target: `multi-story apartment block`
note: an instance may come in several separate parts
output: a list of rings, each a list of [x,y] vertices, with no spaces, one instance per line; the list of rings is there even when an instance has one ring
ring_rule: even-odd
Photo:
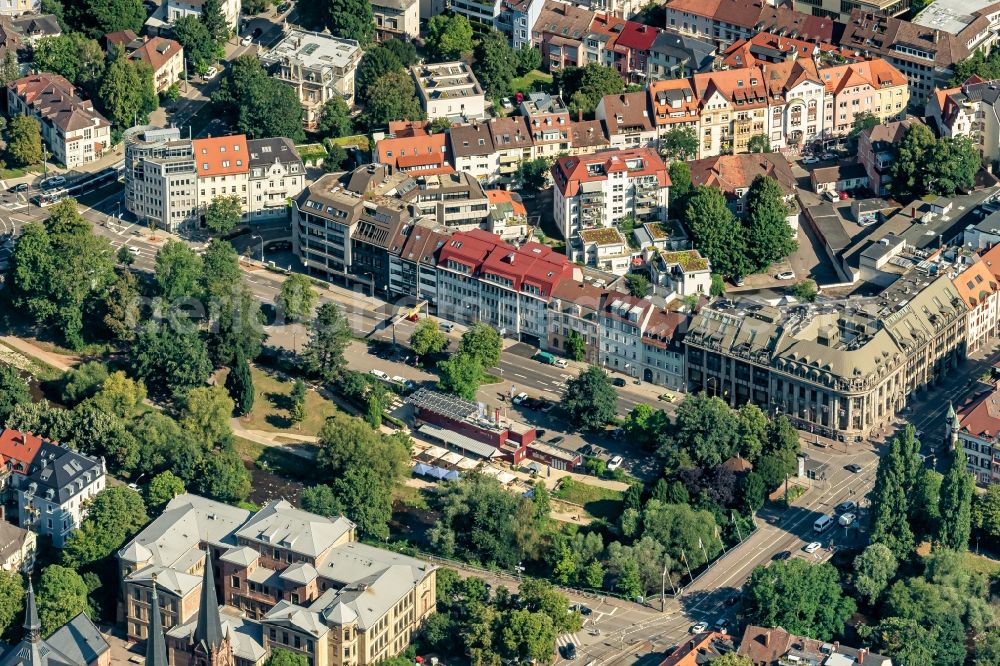
[[[871,12],[876,12],[891,16],[899,16],[911,8],[908,0],[852,0],[848,2],[843,2],[839,0],[792,0],[794,9],[804,12],[808,12],[819,17],[826,17],[845,22],[849,20],[851,11],[856,8]]]
[[[553,216],[564,237],[570,242],[581,230],[617,226],[626,215],[633,215],[636,222],[653,221],[666,221],[670,180],[667,168],[657,152],[647,147],[629,150],[604,152],[584,157],[566,157],[558,159],[552,169],[554,183]]]
[[[547,0],[539,16],[532,29],[532,45],[541,50],[543,58],[542,66],[550,72],[570,66],[581,66],[586,64],[584,43],[591,31],[591,25],[596,14],[592,11],[555,0]]]
[[[651,273],[653,283],[666,288],[679,297],[692,296],[705,297],[709,296],[711,285],[711,263],[696,250],[685,250],[675,251],[652,248],[643,253]]]
[[[953,447],[961,447],[966,454],[967,462],[967,471],[974,475],[977,485],[987,487],[1000,483],[1000,390],[995,389],[991,391],[983,391],[955,410],[950,403],[946,416],[945,430],[946,440]]]
[[[916,120],[911,119],[886,123],[864,130],[859,134],[857,155],[859,164],[863,166],[868,177],[869,188],[881,197],[888,194],[892,179],[890,172],[890,166],[895,157],[896,147]]]
[[[2,0],[0,3],[0,15],[9,16],[18,16],[24,14],[39,13],[41,10],[41,0]]]
[[[291,141],[283,138],[248,140],[242,135],[191,140],[181,138],[179,129],[142,126],[130,129],[125,136],[125,157],[126,209],[144,221],[151,221],[172,233],[197,224],[205,208],[217,198],[226,195],[239,195],[244,218],[250,220],[288,216],[288,200],[300,192],[304,186],[305,168]]]
[[[944,374],[965,356],[967,307],[951,279],[945,275],[934,277],[918,267],[903,275],[877,297],[825,302],[821,305],[772,306],[746,301],[705,306],[696,314],[685,337],[687,384],[690,391],[704,391],[735,405],[752,402],[771,414],[783,413],[798,427],[850,442],[861,441],[888,422],[904,407],[908,396]]]
[[[532,138],[534,156],[547,158],[567,153],[570,147],[570,133],[571,119],[567,108],[561,97],[533,91],[520,105],[520,114],[527,119]]]
[[[415,65],[410,69],[416,84],[417,93],[428,119],[447,118],[459,123],[486,117],[484,91],[467,63],[460,61],[449,62]]]
[[[93,103],[78,96],[74,87],[63,76],[47,73],[39,73],[14,80],[7,85],[8,112],[11,116],[21,114],[33,115],[41,125],[42,138],[56,161],[70,168],[79,166],[98,159],[110,143],[111,124],[94,107]]]
[[[763,73],[758,67],[746,69],[723,71],[706,74],[696,74],[691,80],[695,96],[700,100],[700,123],[699,148],[701,156],[715,155],[727,152],[737,153],[746,152],[751,137],[767,133],[768,109],[768,96]]]
[[[981,0],[939,0],[932,3],[917,15],[912,22],[861,9],[853,9],[840,43],[844,47],[866,52],[873,56],[881,56],[902,73],[909,81],[910,102],[914,108],[922,110],[933,89],[948,87],[955,65],[969,57],[978,50],[988,52],[997,39],[997,31],[1000,26],[1000,3]]]
[[[429,135],[422,130],[411,136],[393,136],[377,141],[376,152],[380,163],[388,165],[391,169],[409,173],[414,176],[454,172],[448,149],[448,134]]]
[[[12,572],[30,573],[33,568],[37,546],[37,538],[35,532],[14,525],[0,519],[0,570]]]
[[[415,215],[431,220],[438,226],[460,231],[467,231],[478,228],[486,229],[489,225],[490,206],[488,197],[479,181],[469,174],[461,171],[449,174],[415,176],[416,187],[402,196],[411,201]]]
[[[768,176],[776,181],[783,192],[786,202],[793,203],[796,194],[797,180],[792,171],[791,165],[781,152],[758,154],[726,155],[690,161],[692,184],[712,187],[721,191],[725,196],[727,204],[735,215],[743,219],[747,213],[746,196],[756,176]],[[790,224],[797,227],[797,220]]]
[[[456,14],[466,17],[475,29],[481,31],[489,30],[497,25],[502,3],[500,0],[451,0],[448,4],[448,8]]]
[[[1000,256],[1000,251],[989,250],[992,254],[981,258],[973,254],[970,265],[964,262],[954,264],[953,281],[956,288],[969,309],[966,331],[967,350],[970,354],[981,348],[985,342],[995,336],[1000,314],[1000,284],[994,272],[1000,272],[1000,263],[994,270],[993,265]]]
[[[344,99],[349,106],[353,106],[355,91],[355,73],[363,52],[357,41],[337,38],[327,34],[295,29],[290,31],[272,48],[260,54],[261,62],[272,70],[272,76],[295,89],[304,111],[303,119],[306,127],[314,129],[320,118],[323,106],[330,100],[336,97]]]
[[[652,300],[640,299],[615,292],[609,292],[603,296],[599,312],[600,324],[600,363],[606,368],[649,382],[677,390],[684,390],[684,351],[678,339],[687,318],[682,314],[659,307]]]
[[[940,135],[951,137],[964,136],[970,139],[985,160],[992,162],[1000,158],[1000,80],[982,81],[973,79],[958,87],[935,91],[928,98],[924,115],[932,119]]]
[[[549,331],[548,348],[553,351],[567,352],[566,340],[571,331],[580,335],[585,343],[585,362],[598,365],[600,357],[600,321],[598,314],[605,291],[591,283],[573,280],[562,280],[555,285],[549,303]]]
[[[747,39],[741,39],[732,44],[721,56],[721,63],[731,68],[749,67],[766,63],[779,63],[791,61],[817,60],[831,64],[853,62],[864,59],[856,51],[833,44],[802,39],[785,34],[775,34],[768,32],[760,32]]]
[[[176,20],[185,16],[201,17],[204,0],[159,0],[159,4],[147,20],[145,24],[147,34],[156,35],[169,33],[172,25]],[[241,5],[240,0],[220,0],[220,7],[221,12],[230,30],[235,34],[237,27]]]
[[[45,440],[38,449],[27,474],[14,476],[11,482],[17,497],[17,519],[20,526],[33,530],[37,534],[50,537],[54,546],[61,548],[71,532],[79,527],[87,511],[88,501],[106,487],[106,471],[103,459],[95,459],[54,443]]]
[[[249,195],[245,212],[251,220],[287,217],[290,199],[302,191],[305,185],[305,167],[295,148],[294,144],[290,139],[279,137],[275,138],[247,140],[247,148],[249,155]]]
[[[562,279],[581,280],[581,269],[547,246],[530,241],[518,248],[502,241],[496,236],[480,229],[453,235],[440,249],[438,255],[438,312],[455,321],[468,323],[483,322],[495,327],[503,335],[532,342],[545,349],[548,341],[548,305],[554,286]]]
[[[906,78],[894,67],[881,58],[873,60],[820,69],[819,74],[827,90],[825,127],[828,134],[835,136],[844,136],[850,133],[856,115],[866,111],[878,117],[882,123],[903,118],[909,101],[909,90]]]
[[[516,49],[529,48],[532,44],[532,29],[540,15],[546,0],[502,0],[499,14],[496,20],[495,28],[509,37],[512,48]]]
[[[180,81],[184,73],[184,51],[180,43],[172,39],[166,39],[161,37],[143,38],[140,45],[129,50],[129,57],[133,60],[137,60],[147,63],[153,71],[154,87],[157,93],[163,93],[176,83]]]
[[[595,118],[604,123],[608,133],[609,141],[612,147],[621,149],[652,145],[657,137],[657,132],[648,105],[648,94],[644,91],[605,96],[599,103],[595,111]]]
[[[780,666],[791,663],[803,663],[818,666],[848,666],[854,664],[861,666],[893,666],[892,660],[888,657],[872,652],[865,648],[853,648],[836,641],[832,643],[790,633],[779,627],[764,627],[748,625],[742,637],[737,654],[747,657],[756,666]]]
[[[827,135],[830,131],[824,111],[833,98],[824,85],[825,77],[818,72],[814,62],[807,59],[796,59],[774,64],[759,63],[760,71],[767,76],[767,86],[769,95],[768,122],[768,137],[773,150],[779,150],[786,147],[806,145]]]
[[[670,31],[660,31],[652,45],[647,60],[647,81],[675,78],[690,74],[711,71],[716,62],[717,50],[713,43]]]
[[[379,42],[394,38],[404,41],[416,40],[419,35],[420,20],[418,0],[372,0],[372,8],[374,16],[376,29],[376,38]]]
[[[823,17],[817,17],[793,10],[784,5],[777,6],[762,0],[670,0],[666,6],[666,28],[682,34],[701,38],[726,48],[741,39],[749,39],[759,31],[780,32],[810,41],[832,43],[837,30],[835,22]]]
[[[487,190],[485,193],[489,199],[490,211],[490,220],[488,229],[505,241],[518,241],[529,236],[531,228],[528,219],[527,210],[520,196],[507,190]]]
[[[699,103],[695,96],[689,79],[681,79],[668,80],[651,82],[647,88],[653,121],[658,139],[662,139],[665,135],[674,130],[690,129],[697,134],[700,125],[699,118]],[[688,159],[696,157],[692,154]]]
[[[160,657],[184,666],[207,663],[226,666],[263,664],[274,647],[292,650],[318,666],[366,666],[399,654],[435,607],[435,568],[421,561],[355,542],[355,524],[343,517],[331,519],[301,511],[283,500],[268,503],[256,514],[188,494],[172,499],[163,514],[118,552],[123,592],[119,612],[131,640],[163,645]],[[153,612],[162,620],[150,623]]]
[[[599,227],[597,228],[583,229],[567,244],[568,256],[572,260],[608,273],[616,275],[624,275],[629,272],[633,255],[628,241],[622,233],[615,227]]]
[[[490,181],[497,177],[499,170],[499,155],[495,146],[490,123],[475,122],[471,124],[453,126],[447,133],[448,141],[450,145],[450,155],[456,171],[470,173],[477,178],[483,181]]]

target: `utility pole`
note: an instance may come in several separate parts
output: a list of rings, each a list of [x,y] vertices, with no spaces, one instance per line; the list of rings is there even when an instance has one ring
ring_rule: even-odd
[[[661,587],[661,613],[665,612],[665,584],[667,573],[667,566],[665,562],[662,570]]]

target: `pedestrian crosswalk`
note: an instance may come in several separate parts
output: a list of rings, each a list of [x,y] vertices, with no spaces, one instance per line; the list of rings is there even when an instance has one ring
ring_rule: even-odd
[[[572,643],[572,644],[580,648],[581,643],[579,638],[576,633],[566,633],[557,637],[557,644],[560,649]]]

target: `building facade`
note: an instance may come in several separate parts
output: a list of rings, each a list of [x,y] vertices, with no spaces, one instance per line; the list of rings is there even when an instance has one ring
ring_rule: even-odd
[[[372,5],[376,29],[376,38],[379,42],[394,38],[404,41],[416,40],[419,36],[420,21],[418,0],[373,0]]]
[[[416,85],[417,93],[428,119],[447,118],[459,123],[486,117],[484,91],[467,63],[461,61],[447,62],[415,65],[410,69]]]

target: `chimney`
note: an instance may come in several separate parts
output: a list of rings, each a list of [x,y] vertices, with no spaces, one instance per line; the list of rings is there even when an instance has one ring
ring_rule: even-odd
[[[867,655],[867,648],[860,648],[857,652],[856,663],[863,664]]]
[[[578,122],[582,122],[583,120],[583,115],[582,110],[578,110]]]
[[[495,409],[495,420],[497,425],[499,426],[500,424],[500,416],[501,412],[499,407],[498,407],[496,408]]]
[[[839,641],[834,641],[833,644],[833,649],[835,653],[839,651],[840,645]]]
[[[915,210],[915,206],[914,206],[912,207],[911,208],[911,217],[915,218],[916,216]]]
[[[765,631],[762,637],[764,646],[770,646],[771,633],[768,629],[768,631]]]

